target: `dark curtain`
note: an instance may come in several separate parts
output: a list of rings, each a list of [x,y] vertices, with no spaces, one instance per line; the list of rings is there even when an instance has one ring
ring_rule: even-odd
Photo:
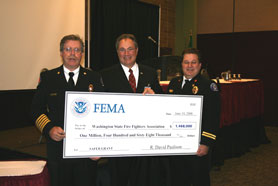
[[[137,62],[145,59],[157,57],[157,53],[158,45],[149,39],[147,38],[150,36],[156,41],[158,41],[159,23],[159,7],[154,5],[138,2],[135,0],[119,0],[115,1],[107,0],[91,0],[91,36],[90,63],[90,67],[97,71],[108,67],[114,64],[119,63],[115,47],[116,38],[123,33],[129,33],[134,34],[137,39],[139,47],[139,52],[137,58]]]
[[[14,90],[0,91],[0,101],[3,106],[0,109],[1,116],[1,120],[0,131],[3,130],[13,129],[18,128],[29,126],[33,126],[35,122],[31,120],[30,113],[31,104],[34,94],[35,94],[35,90],[31,89],[27,89],[25,90]]]

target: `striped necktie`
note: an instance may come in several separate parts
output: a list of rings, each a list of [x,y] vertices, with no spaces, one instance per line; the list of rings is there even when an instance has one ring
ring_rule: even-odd
[[[129,69],[130,74],[129,77],[129,83],[134,93],[135,91],[136,93],[136,83],[134,75],[132,69]]]

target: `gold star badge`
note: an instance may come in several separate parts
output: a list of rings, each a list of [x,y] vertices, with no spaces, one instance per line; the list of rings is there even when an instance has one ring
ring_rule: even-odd
[[[89,84],[88,90],[89,92],[93,92],[93,84]]]
[[[192,89],[192,93],[195,94],[199,93],[198,92],[198,87],[196,86],[195,85]]]

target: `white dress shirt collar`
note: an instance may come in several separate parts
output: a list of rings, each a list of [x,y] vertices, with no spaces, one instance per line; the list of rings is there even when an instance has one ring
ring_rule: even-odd
[[[74,73],[73,80],[76,86],[76,84],[78,79],[80,68],[80,66],[76,69],[73,71],[71,71],[68,69],[63,65],[64,74],[67,82],[68,82],[69,78],[69,72],[73,72]]]
[[[185,80],[187,80],[191,81],[192,78],[190,79],[185,78],[185,76],[183,76],[183,80],[182,83],[181,88],[184,86],[185,82]]]
[[[136,82],[136,88],[138,84],[139,74],[139,68],[137,63],[136,62],[132,68],[131,68],[133,72]],[[128,80],[129,80],[129,74],[130,76],[129,68],[121,64],[121,65]]]

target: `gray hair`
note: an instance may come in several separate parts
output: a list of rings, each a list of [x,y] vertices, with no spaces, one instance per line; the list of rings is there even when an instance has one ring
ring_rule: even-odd
[[[132,34],[124,34],[120,35],[117,39],[115,44],[116,50],[118,50],[119,44],[121,40],[126,39],[131,39],[132,40],[134,44],[136,49],[138,48],[138,44],[136,39],[134,35]]]
[[[67,43],[65,42],[70,40],[79,41],[81,45],[81,51],[83,54],[84,48],[84,43],[82,39],[81,39],[79,35],[78,35],[70,34],[72,35],[67,35],[62,38],[60,42],[60,51],[61,53],[64,49],[64,44]]]

